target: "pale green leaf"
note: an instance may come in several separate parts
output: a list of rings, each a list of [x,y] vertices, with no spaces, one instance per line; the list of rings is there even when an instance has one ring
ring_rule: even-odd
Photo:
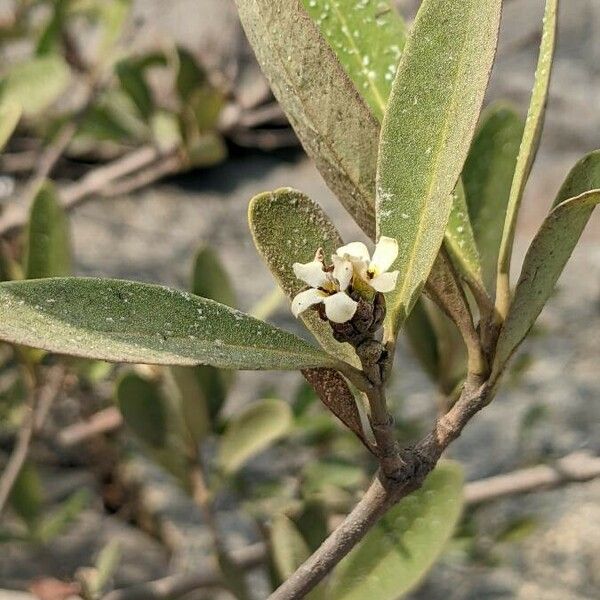
[[[375,236],[374,198],[377,149],[379,126],[368,107],[362,99],[325,39],[298,0],[236,0],[241,20],[249,40],[279,102],[283,108],[307,152],[315,161],[326,182],[360,226],[371,237]]]
[[[53,511],[45,515],[39,524],[35,533],[35,537],[45,544],[47,544],[64,531],[80,514],[90,502],[90,492],[86,489],[82,489],[73,493]]]
[[[120,564],[121,556],[121,543],[117,540],[112,540],[105,545],[100,552],[95,562],[96,575],[92,592],[99,594],[103,592],[118,568]]]
[[[0,283],[0,305],[5,307],[0,317],[0,339],[14,343],[37,347],[53,352],[111,361],[176,365],[208,364],[217,367],[237,369],[269,369],[290,370],[333,365],[334,359],[292,334],[262,322],[224,305],[183,292],[154,285],[107,279],[64,278]]]
[[[176,398],[180,411],[182,424],[194,447],[210,433],[211,427],[210,405],[211,401],[202,387],[196,369],[209,369],[213,371],[216,378],[219,374],[219,370],[212,367],[198,367],[194,368],[184,367],[172,367],[170,371],[177,390]]]
[[[150,122],[154,140],[156,144],[161,151],[166,153],[180,147],[182,143],[182,138],[178,120],[175,114],[166,110],[156,110],[152,116]]]
[[[196,255],[193,266],[191,289],[192,293],[201,297],[210,299],[230,307],[235,307],[237,303],[234,289],[228,274],[216,253],[211,248],[204,247],[199,249]]]
[[[481,262],[468,211],[463,184],[460,180],[452,195],[452,205],[444,240],[447,249],[457,269],[466,280],[482,283]]]
[[[524,125],[518,114],[510,107],[503,104],[496,104],[486,110],[474,139],[463,170],[463,180],[472,228],[481,259],[484,283],[491,292],[495,287],[497,262],[508,200]]]
[[[17,126],[22,114],[22,109],[20,104],[13,100],[1,98],[0,101],[0,150],[2,150],[12,135]]]
[[[17,477],[10,493],[10,504],[15,513],[21,517],[28,527],[30,531],[34,531],[42,513],[43,499],[43,491],[40,477],[37,469],[34,464],[28,461],[22,467]]]
[[[548,95],[556,40],[558,8],[558,0],[547,0],[543,21],[543,31],[533,89],[524,131],[520,147],[508,202],[498,260],[497,297],[497,305],[501,315],[505,317],[510,297],[509,280],[512,251],[518,215],[523,193],[533,165],[539,144],[543,126]]]
[[[317,250],[321,247],[328,259],[343,243],[337,230],[321,207],[301,192],[288,188],[273,191],[261,194],[252,199],[249,206],[249,223],[256,247],[268,266],[284,293],[291,299],[305,287],[305,283],[297,278],[292,270],[294,262],[305,263],[313,260]],[[314,311],[306,311],[302,316],[304,323],[323,347],[333,354],[356,365],[358,360],[352,348],[347,344],[343,345],[334,340],[330,326],[327,322],[322,321]]]
[[[400,251],[394,267],[400,270],[400,285],[387,296],[389,335],[394,336],[416,302],[429,274],[443,239],[452,205],[452,194],[461,172],[478,119],[496,48],[501,6],[501,0],[468,0],[458,3],[453,0],[424,0],[419,11],[403,53],[394,83],[382,129],[377,180],[377,207],[378,233],[398,239]]]
[[[124,420],[127,425],[143,443],[152,448],[164,448],[167,442],[168,430],[168,411],[163,397],[157,383],[146,379],[130,371],[117,382],[115,394],[115,398]]]
[[[304,5],[337,56],[346,71],[378,120],[382,119],[398,64],[406,39],[407,31],[405,23],[390,0],[373,1],[365,0],[303,0]]]
[[[1,85],[4,98],[15,102],[21,106],[25,116],[30,117],[35,116],[47,109],[53,103],[66,91],[71,79],[70,69],[64,59],[57,54],[51,54],[45,56],[37,57],[15,65],[8,70],[3,79]]]
[[[248,460],[268,447],[287,433],[292,425],[292,412],[288,404],[280,400],[272,399],[265,399],[257,402],[232,419],[229,423],[224,434],[220,440],[217,460],[219,465],[226,473],[231,474],[240,469]]]
[[[515,350],[527,335],[549,298],[595,207],[600,201],[600,190],[594,190],[564,201],[553,209],[544,222],[528,249],[513,300],[499,338],[495,357],[494,370],[497,375]]]
[[[60,203],[57,192],[53,184],[48,181],[42,184],[35,197],[31,208],[28,226],[25,260],[25,274],[27,279],[36,279],[66,276],[71,273],[71,244],[69,222],[66,214]]]
[[[348,556],[338,566],[334,572],[329,597],[333,600],[362,600],[369,598],[380,600],[395,600],[414,588],[437,560],[451,536],[461,514],[463,478],[462,470],[456,463],[442,463],[429,475],[421,489],[407,497],[389,511]]]
[[[282,581],[284,581],[292,575],[296,570],[311,554],[308,546],[306,542],[291,519],[283,514],[275,516],[271,525],[270,534],[271,549],[275,566]]]

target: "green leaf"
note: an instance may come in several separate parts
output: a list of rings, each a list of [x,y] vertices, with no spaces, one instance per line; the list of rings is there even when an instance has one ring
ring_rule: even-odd
[[[499,337],[494,364],[494,375],[498,375],[512,354],[527,335],[549,298],[595,207],[600,201],[600,190],[594,190],[565,201],[555,207],[546,219],[528,249],[512,303]]]
[[[93,583],[93,589],[89,590],[94,594],[100,594],[104,592],[110,581],[120,564],[121,554],[121,546],[119,540],[113,540],[106,544],[101,550],[95,563],[96,572]]]
[[[463,477],[461,468],[456,463],[442,463],[429,475],[421,489],[407,497],[389,511],[354,550],[340,563],[334,572],[329,597],[333,600],[362,600],[366,598],[381,600],[395,600],[413,589],[434,564],[450,538],[461,514]]]
[[[131,13],[132,0],[112,0],[108,2],[101,0],[97,5],[99,12],[99,19],[102,26],[102,36],[98,51],[98,54],[101,60],[112,59],[115,53],[115,46],[121,37],[123,33],[124,28],[127,23]]]
[[[26,462],[21,469],[11,491],[10,498],[10,503],[12,508],[23,520],[27,525],[28,529],[34,532],[42,512],[43,494],[41,481],[36,467],[30,462]]]
[[[168,152],[180,147],[183,142],[179,126],[179,122],[176,115],[166,110],[156,110],[150,119],[150,123],[155,143],[162,152]]]
[[[429,274],[443,239],[452,205],[452,193],[460,174],[479,115],[496,48],[502,0],[468,0],[458,3],[453,0],[423,0],[400,62],[382,128],[377,181],[377,216],[379,234],[397,239],[400,247],[399,257],[393,267],[400,270],[400,285],[387,296],[389,335],[394,336],[416,302]]]
[[[90,494],[88,490],[84,489],[75,492],[71,495],[57,508],[49,514],[44,516],[35,533],[35,537],[44,544],[47,544],[64,531],[66,527],[72,523],[80,514],[90,501]]]
[[[484,283],[491,292],[494,288],[496,283],[496,270],[500,245],[508,200],[524,125],[518,114],[510,107],[503,104],[495,104],[486,110],[472,144],[463,171],[463,180],[469,212],[475,238],[481,259]]]
[[[154,101],[151,90],[145,78],[144,71],[145,65],[139,61],[131,59],[132,60],[123,60],[116,65],[116,71],[121,87],[124,91],[134,103],[140,115],[145,121],[149,120],[154,109]]]
[[[378,120],[382,120],[398,63],[406,40],[407,30],[406,25],[390,0],[375,2],[365,0],[302,0],[305,8],[318,26],[348,74]]]
[[[117,382],[115,394],[115,398],[124,420],[127,425],[141,441],[152,448],[164,448],[167,442],[168,430],[168,411],[162,394],[157,384],[131,372],[126,374]]]
[[[46,181],[41,186],[34,199],[30,213],[28,228],[25,264],[25,273],[27,279],[36,279],[66,276],[71,273],[71,244],[69,224],[68,218],[60,203],[56,189],[51,182]]]
[[[235,307],[237,303],[234,289],[228,274],[218,256],[213,250],[207,247],[203,247],[197,253],[194,262],[192,276],[192,283],[191,290],[193,294],[201,297],[210,299],[230,307]]]
[[[0,283],[0,303],[7,308],[0,316],[0,339],[14,343],[37,347],[53,352],[111,361],[173,365],[189,365],[206,364],[223,368],[292,370],[323,366],[334,366],[334,359],[292,334],[262,322],[229,307],[182,292],[154,285],[107,279],[64,278]]]
[[[419,300],[414,307],[405,323],[404,330],[410,343],[412,349],[425,371],[434,382],[438,380],[440,359],[437,343],[437,335],[423,301]]]
[[[575,164],[569,173],[559,191],[554,201],[552,208],[554,208],[566,200],[573,198],[589,191],[600,189],[600,150],[596,150],[588,154]]]
[[[60,53],[62,44],[62,34],[64,30],[69,0],[54,0],[52,8],[52,14],[45,25],[37,42],[36,49],[36,55],[41,56],[50,54],[55,52]]]
[[[329,45],[298,0],[236,0],[241,20],[249,40],[279,102],[284,110],[308,154],[314,159],[323,178],[364,231],[371,237],[375,236],[374,207],[375,174],[379,127],[371,112],[359,95]]]
[[[284,188],[274,191],[260,194],[252,199],[249,206],[249,224],[256,248],[263,258],[284,293],[291,299],[306,286],[295,276],[292,265],[296,262],[305,263],[313,260],[317,249],[322,248],[327,257],[335,252],[343,243],[337,230],[321,207],[301,192],[288,188]],[[329,352],[357,366],[359,361],[349,344],[341,344],[334,339],[329,324],[321,320],[314,311],[306,311],[302,316],[303,322],[323,347]]]
[[[220,467],[228,474],[232,474],[239,470],[250,458],[264,450],[287,433],[291,427],[293,418],[290,407],[284,401],[273,399],[266,399],[255,403],[237,416],[231,419],[220,441],[217,460]]]
[[[460,179],[452,195],[452,204],[445,236],[445,245],[457,269],[466,280],[482,283],[481,262],[468,211],[463,183]]]
[[[547,0],[543,21],[543,31],[533,90],[510,193],[498,259],[497,306],[502,317],[506,316],[510,298],[509,276],[514,238],[519,210],[523,194],[538,148],[543,126],[556,41],[558,0]]]
[[[21,117],[22,111],[21,105],[15,101],[10,99],[0,98],[0,151],[2,150],[12,135],[18,124]]]
[[[65,92],[71,80],[70,70],[63,58],[56,54],[51,54],[40,57],[36,57],[12,66],[4,77],[1,86],[4,98],[15,102],[22,107],[23,113],[26,117],[33,117],[43,112]]]
[[[296,527],[293,521],[283,514],[279,514],[273,519],[270,530],[270,543],[274,563],[281,581],[288,579],[297,569],[311,554],[310,550],[306,542]]]
[[[195,446],[207,436],[211,430],[210,402],[201,386],[195,369],[211,369],[218,374],[218,370],[211,367],[199,367],[195,368],[183,367],[172,367],[171,372],[178,391],[178,403],[182,419],[182,424],[190,438],[191,443]]]

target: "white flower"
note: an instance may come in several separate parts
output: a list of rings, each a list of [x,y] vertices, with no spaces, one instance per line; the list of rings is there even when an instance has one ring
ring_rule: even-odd
[[[351,265],[354,271],[361,279],[378,292],[386,293],[391,291],[396,287],[399,271],[388,271],[398,256],[398,241],[392,238],[382,236],[377,243],[372,259],[366,246],[361,242],[353,242],[339,248],[333,258],[335,264],[341,262]]]
[[[355,314],[358,303],[351,299],[346,292],[353,275],[353,266],[345,261],[334,261],[334,269],[330,272],[326,271],[321,254],[317,253],[315,260],[305,264],[295,263],[293,269],[296,276],[309,285],[310,289],[301,292],[293,298],[291,309],[296,318],[303,312],[312,306],[323,303],[325,308],[325,313],[328,319],[335,323],[343,323],[349,321]]]

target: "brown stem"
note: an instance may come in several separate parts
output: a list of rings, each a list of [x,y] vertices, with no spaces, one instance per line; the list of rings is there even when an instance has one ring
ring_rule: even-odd
[[[350,551],[385,513],[390,508],[406,496],[420,487],[428,474],[433,470],[447,446],[460,435],[464,427],[476,413],[491,400],[490,390],[478,376],[472,375],[467,378],[460,398],[448,413],[438,418],[431,432],[413,447],[402,452],[403,466],[390,478],[382,474],[377,477],[358,504],[342,523],[298,570],[270,596],[268,600],[296,600],[303,597],[315,587]]]

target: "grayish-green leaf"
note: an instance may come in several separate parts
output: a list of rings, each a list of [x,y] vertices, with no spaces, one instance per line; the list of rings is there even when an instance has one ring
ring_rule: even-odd
[[[16,479],[10,494],[10,504],[15,513],[21,517],[28,527],[30,531],[34,531],[42,512],[43,496],[42,486],[38,471],[34,464],[30,462],[25,462]]]
[[[280,400],[272,399],[266,399],[255,403],[230,421],[224,434],[220,441],[218,452],[218,463],[225,473],[231,474],[237,471],[251,458],[265,449],[288,432],[292,424],[292,412],[288,404]]]
[[[177,401],[180,411],[182,424],[194,448],[201,441],[211,432],[211,419],[209,405],[210,401],[202,387],[195,369],[209,369],[215,372],[215,377],[219,374],[218,370],[212,367],[172,367],[170,371],[176,385]]]
[[[371,238],[375,235],[374,208],[374,197],[377,150],[379,127],[369,108],[362,99],[325,39],[298,0],[236,0],[241,20],[249,40],[274,92],[307,152],[315,161],[326,182],[360,226]]]
[[[0,150],[2,150],[12,135],[18,124],[22,113],[22,109],[20,104],[13,100],[1,98],[0,101]]]
[[[398,239],[400,251],[394,267],[400,270],[400,282],[396,290],[387,295],[389,334],[393,337],[416,302],[428,276],[443,239],[452,203],[452,192],[458,180],[477,122],[495,53],[500,18],[501,0],[468,0],[458,3],[453,0],[424,0],[418,14],[403,53],[394,83],[382,129],[377,178],[377,207],[378,233]]]
[[[461,514],[463,477],[461,467],[454,463],[441,463],[429,476],[420,490],[410,495],[389,511],[348,556],[335,569],[329,596],[333,600],[362,600],[369,598],[380,600],[395,600],[414,588],[435,562],[450,538]]]
[[[292,334],[257,320],[245,314],[210,300],[199,298],[190,294],[154,285],[108,279],[61,278],[0,283],[0,302],[5,308],[0,316],[0,339],[14,343],[37,347],[53,352],[111,361],[176,365],[208,364],[217,367],[237,369],[271,369],[290,370],[333,365],[334,359]]]
[[[67,276],[71,273],[71,244],[69,223],[67,215],[61,205],[54,185],[48,181],[42,184],[35,197],[31,208],[28,226],[25,266],[25,274],[27,279],[36,279]]]
[[[313,260],[317,249],[322,248],[327,260],[343,243],[337,230],[321,207],[301,192],[288,188],[273,191],[261,194],[252,199],[249,206],[249,223],[256,247],[270,269],[281,288],[290,299],[305,287],[305,283],[297,278],[292,270],[295,262],[305,263]],[[303,321],[319,342],[329,352],[357,366],[359,361],[349,344],[341,344],[334,339],[329,324],[321,320],[314,311],[306,311],[302,316]]]
[[[25,116],[29,117],[34,116],[44,111],[64,93],[71,80],[70,70],[64,59],[57,54],[51,54],[45,56],[37,57],[15,65],[6,73],[0,85],[5,99],[14,101],[20,105]]]
[[[35,533],[35,537],[45,544],[50,542],[64,531],[68,525],[72,523],[80,514],[88,504],[90,500],[90,492],[86,489],[82,489],[73,493],[53,511],[45,515],[39,524]]]
[[[430,376],[433,381],[437,381],[439,376],[439,363],[440,359],[437,344],[437,336],[424,302],[420,299],[414,307],[405,323],[404,330],[410,343],[412,349],[426,373]]]
[[[543,126],[548,95],[556,41],[558,0],[547,0],[543,21],[543,31],[533,90],[510,193],[498,259],[497,306],[502,316],[506,315],[510,298],[509,279],[513,244],[519,210],[524,190],[532,168],[538,148]]]
[[[115,398],[124,420],[127,425],[140,439],[143,443],[152,448],[162,448],[166,445],[168,432],[168,411],[162,394],[157,384],[131,372],[123,376],[118,382],[116,387]]]
[[[390,0],[382,0],[377,2],[366,0],[302,0],[305,8],[319,27],[322,34],[327,40],[348,74],[376,117],[381,120],[383,116],[397,67],[406,39],[407,32],[405,23]]]
[[[475,240],[467,206],[463,183],[460,179],[452,195],[452,204],[445,236],[445,245],[457,269],[466,280],[482,283],[482,274],[479,253]]]
[[[528,249],[512,303],[500,334],[495,357],[494,370],[497,375],[512,354],[528,333],[553,291],[554,287],[575,247],[595,207],[600,201],[600,190],[594,190],[564,201],[553,209],[544,222]]]
[[[493,291],[496,281],[496,270],[502,233],[511,186],[524,125],[516,111],[504,104],[495,104],[486,110],[474,139],[463,170],[463,180],[472,228],[481,259],[484,282],[489,291]]]

